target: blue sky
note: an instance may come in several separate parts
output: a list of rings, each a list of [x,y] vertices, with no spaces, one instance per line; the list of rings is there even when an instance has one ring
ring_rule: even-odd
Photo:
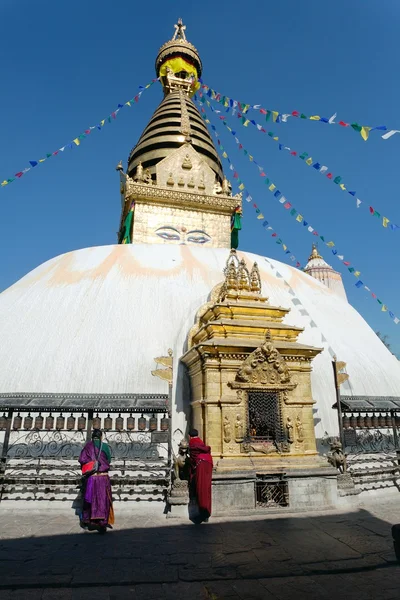
[[[97,1],[3,0],[0,5],[1,22],[0,57],[2,72],[0,158],[0,180],[6,179],[48,153],[55,151],[135,95],[138,86],[154,78],[154,61],[159,47],[172,36],[174,23],[180,15],[187,26],[187,37],[198,48],[203,62],[205,83],[231,97],[284,112],[295,110],[329,117],[336,112],[343,121],[400,128],[398,31],[400,23],[400,3],[389,0],[284,1],[247,4],[179,1],[145,3]],[[144,93],[140,102],[131,109],[124,108],[112,124],[94,132],[81,146],[54,157],[5,188],[0,188],[0,290],[4,289],[44,261],[77,248],[115,243],[120,211],[119,185],[115,167],[120,159],[125,160],[162,97],[157,84]],[[381,228],[364,207],[357,210],[354,199],[300,160],[278,151],[277,144],[252,128],[244,129],[231,120],[243,143],[291,203],[320,233],[333,240],[341,253],[362,272],[361,279],[400,317],[400,288],[397,263],[400,233]],[[400,225],[399,172],[400,133],[385,142],[376,131],[366,143],[353,130],[291,118],[287,124],[271,126],[285,145],[306,152],[341,176],[350,189],[355,189],[360,199]],[[313,237],[294,220],[265,188],[256,168],[237,150],[234,138],[218,125],[224,146],[255,201],[293,253],[304,263],[309,255]],[[342,271],[349,300],[374,329],[388,335],[394,350],[400,354],[400,329],[366,292],[355,288],[355,278],[344,270],[339,261],[320,245],[321,252],[334,267]],[[263,229],[253,210],[246,205],[240,248],[285,261],[284,252]]]

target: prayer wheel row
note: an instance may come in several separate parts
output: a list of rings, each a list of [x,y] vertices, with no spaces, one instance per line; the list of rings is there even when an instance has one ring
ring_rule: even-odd
[[[66,430],[71,431],[75,430],[82,431],[86,429],[87,425],[87,418],[83,414],[77,418],[72,414],[66,418],[62,413],[58,416],[54,417],[51,413],[44,418],[41,413],[34,418],[29,412],[24,418],[18,413],[14,418],[12,424],[12,429],[16,431],[21,429],[26,430]],[[155,431],[159,429],[166,432],[169,428],[169,418],[164,414],[159,423],[155,413],[148,420],[143,413],[137,420],[137,431]],[[126,419],[119,414],[115,421],[115,431],[135,431],[136,419],[131,413]],[[113,420],[109,414],[102,420],[100,416],[96,414],[92,421],[92,429],[103,429],[107,431],[113,430]],[[6,429],[7,425],[7,417],[4,412],[0,417],[0,430]]]
[[[392,428],[393,426],[400,427],[400,416],[393,416],[389,413],[385,415],[380,414],[366,415],[365,416],[359,415],[352,415],[350,416],[346,414],[343,417],[343,429],[365,429]]]

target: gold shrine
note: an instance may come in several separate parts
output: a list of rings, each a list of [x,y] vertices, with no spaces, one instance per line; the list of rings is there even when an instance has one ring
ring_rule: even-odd
[[[192,425],[197,428],[207,444],[211,445],[217,472],[251,469],[273,471],[322,466],[317,454],[314,429],[313,410],[314,402],[311,389],[311,361],[323,350],[298,343],[297,338],[303,329],[282,323],[284,318],[289,313],[288,309],[270,305],[267,297],[262,295],[260,276],[256,262],[250,269],[232,249],[224,271],[225,280],[211,291],[211,300],[199,310],[188,340],[189,349],[181,359],[188,368],[191,384]]]

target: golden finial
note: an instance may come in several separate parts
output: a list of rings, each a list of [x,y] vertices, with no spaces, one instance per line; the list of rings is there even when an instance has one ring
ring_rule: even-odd
[[[322,258],[322,257],[323,256],[319,255],[318,250],[316,244],[313,244],[312,247],[312,251],[310,256],[309,259],[310,260],[317,258],[323,259]]]
[[[186,36],[185,34],[186,26],[184,26],[181,18],[178,18],[178,23],[174,25],[175,31],[174,35],[172,39],[173,41],[177,40],[181,40],[186,41]]]

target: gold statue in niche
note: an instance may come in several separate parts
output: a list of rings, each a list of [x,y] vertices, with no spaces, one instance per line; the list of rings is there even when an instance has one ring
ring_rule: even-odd
[[[225,443],[229,443],[231,440],[232,435],[230,419],[227,415],[225,415],[224,420],[223,426],[224,432],[224,439]]]
[[[296,420],[296,427],[297,441],[301,443],[302,442],[304,441],[304,430],[303,425],[301,420],[300,415],[297,415]]]
[[[183,169],[191,170],[192,168],[192,163],[188,154],[187,153],[183,161],[182,166]]]
[[[243,441],[244,434],[243,429],[243,424],[240,413],[236,415],[235,430],[235,440],[238,444],[239,443]]]
[[[293,443],[294,439],[293,434],[293,425],[292,420],[288,415],[286,425],[287,435],[287,439],[289,443]]]

